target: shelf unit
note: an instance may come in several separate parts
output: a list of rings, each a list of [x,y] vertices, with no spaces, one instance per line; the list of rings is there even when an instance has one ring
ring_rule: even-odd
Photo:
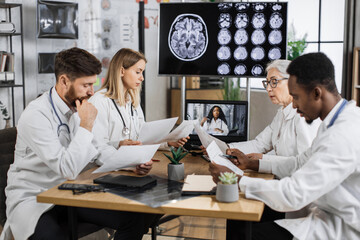
[[[20,54],[21,54],[20,60],[21,62],[21,71],[18,70],[19,66],[15,64],[14,68],[14,72],[21,74],[21,81],[17,81],[18,76],[15,75],[13,83],[0,83],[0,88],[10,88],[11,94],[11,113],[12,123],[15,127],[15,95],[14,88],[22,88],[22,96],[23,108],[25,108],[25,85],[24,62],[24,56],[23,33],[23,15],[22,4],[0,3],[0,8],[1,12],[0,14],[1,20],[5,20],[12,23],[12,16],[14,13],[15,17],[13,18],[20,17],[19,26],[14,26],[17,31],[20,29],[20,32],[10,33],[0,33],[0,38],[7,38],[8,43],[5,49],[0,49],[2,51],[13,53],[13,46],[14,48],[13,38],[20,38],[21,46]],[[15,55],[14,58],[19,57]],[[5,11],[5,17],[3,15]],[[4,11],[1,9],[6,9]]]

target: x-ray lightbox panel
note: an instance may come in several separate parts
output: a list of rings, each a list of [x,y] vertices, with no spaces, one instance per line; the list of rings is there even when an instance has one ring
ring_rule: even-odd
[[[277,59],[286,59],[287,35],[287,3],[281,2],[247,3],[160,3],[159,55],[158,61],[159,75],[189,75],[212,76],[234,76],[241,77],[245,76],[258,77],[265,75],[266,64],[270,61]]]

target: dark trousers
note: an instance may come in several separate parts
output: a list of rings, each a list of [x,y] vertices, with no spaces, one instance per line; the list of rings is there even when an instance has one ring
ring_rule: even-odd
[[[269,207],[265,206],[264,212],[260,222],[256,222],[252,223],[252,240],[274,240],[272,239],[281,240],[292,240],[293,238],[292,234],[285,229],[276,224],[273,220],[281,219],[285,219],[285,214],[270,209]],[[245,221],[227,220],[226,231],[226,240],[240,240],[245,239]]]
[[[115,237],[116,240],[141,240],[144,234],[148,232],[149,227],[153,224],[157,222],[161,215],[140,213],[119,211],[84,208],[76,208],[77,214],[78,222],[91,223],[99,226],[106,227],[116,230]],[[66,207],[60,206],[56,206],[43,214],[40,218],[36,226],[34,234],[30,238],[30,240],[44,240],[48,239],[57,240],[68,240],[68,228],[67,224],[68,220],[68,212]]]

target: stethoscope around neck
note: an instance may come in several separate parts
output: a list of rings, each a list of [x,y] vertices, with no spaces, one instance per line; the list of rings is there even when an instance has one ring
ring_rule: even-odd
[[[58,119],[60,124],[58,126],[57,131],[58,137],[60,132],[61,127],[65,127],[69,134],[70,134],[70,130],[69,126],[65,123],[62,122],[55,108],[52,97],[52,91],[53,87],[51,87],[49,94],[50,102],[55,114],[56,115]]]
[[[128,136],[130,135],[130,128],[126,126],[125,120],[124,119],[114,99],[111,99],[113,103],[121,118],[123,125],[122,134]],[[133,106],[131,103],[131,117],[133,117]]]

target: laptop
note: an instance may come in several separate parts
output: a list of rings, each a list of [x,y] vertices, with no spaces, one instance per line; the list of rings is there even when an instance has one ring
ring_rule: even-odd
[[[141,188],[156,184],[157,181],[158,180],[150,176],[138,177],[133,176],[129,176],[114,174],[109,174],[95,179],[94,178],[93,182],[98,184],[102,184],[108,187],[115,187],[119,186],[120,187],[137,188]]]

